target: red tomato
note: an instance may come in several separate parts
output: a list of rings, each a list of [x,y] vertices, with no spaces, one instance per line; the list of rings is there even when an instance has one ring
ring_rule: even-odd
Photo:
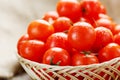
[[[71,49],[71,47],[69,43],[68,42],[67,36],[68,37],[66,33],[60,32],[56,32],[58,33],[54,33],[48,37],[48,38],[45,45],[46,46],[46,50],[47,49],[54,47],[59,47],[67,50],[68,51],[72,50]]]
[[[112,42],[113,42],[113,36],[112,32],[108,29],[104,27],[99,27],[95,28],[96,35],[96,39],[92,47],[92,51],[95,52],[97,52],[102,48],[108,44]]]
[[[25,40],[27,41],[22,41],[19,45],[18,51],[19,51],[20,56],[21,56],[27,59],[38,62],[42,62],[42,58],[45,51],[45,46],[44,42],[37,40]]]
[[[118,44],[114,43],[110,43],[104,47],[100,50],[98,54],[98,58],[100,62],[108,61],[114,58],[119,57],[120,57],[120,46]]]
[[[98,59],[94,54],[86,52],[79,52],[81,53],[77,53],[73,55],[71,59],[72,63],[73,66],[86,65],[92,64],[99,63]],[[86,55],[86,53],[87,53],[87,54]]]
[[[80,6],[82,11],[82,16],[90,19],[93,21],[97,19],[98,19],[99,14],[101,13],[105,14],[106,12],[106,8],[101,4],[99,0],[83,0],[80,2]]]
[[[54,47],[49,49],[45,52],[45,53],[43,57],[43,63],[53,65],[57,65],[57,64],[61,66],[71,65],[70,64],[70,56],[68,52],[64,49],[58,47]]]
[[[117,34],[115,34],[113,39],[115,43],[119,44],[120,46],[120,32]]]
[[[58,13],[60,16],[64,16],[69,18],[74,22],[78,21],[81,16],[80,4],[79,3],[77,0],[60,0],[57,4],[56,8]]]
[[[95,24],[97,28],[98,27],[102,26],[107,28],[111,30],[113,34],[113,31],[116,24],[111,20],[109,19],[101,18],[97,20]]]
[[[46,21],[44,20],[36,20],[32,21],[29,25],[27,30],[28,34],[31,39],[36,39],[44,41],[46,41],[46,40],[48,37],[49,36],[53,33],[54,33],[54,29],[52,25]]]
[[[68,34],[68,40],[71,46],[76,49],[80,50],[84,50],[85,51],[90,49],[94,42],[96,37],[95,31],[93,27],[93,26],[86,22],[78,22],[76,23],[69,29]]]
[[[17,49],[19,49],[20,44],[22,41],[29,40],[29,35],[27,34],[23,34],[25,35],[22,35],[19,39],[17,43]],[[19,53],[19,52],[18,51],[18,53]]]
[[[119,33],[120,31],[120,24],[116,24],[113,28],[113,33],[114,35]]]
[[[55,32],[63,32],[67,30],[72,26],[72,22],[69,18],[65,17],[60,17],[56,19],[53,23],[53,25]]]
[[[51,23],[58,18],[59,16],[57,12],[55,11],[48,11],[50,12],[46,12],[43,16],[42,19],[43,19]],[[52,22],[51,22],[51,21],[52,21]]]

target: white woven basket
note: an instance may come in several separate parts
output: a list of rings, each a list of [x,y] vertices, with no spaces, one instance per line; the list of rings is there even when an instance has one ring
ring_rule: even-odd
[[[113,59],[109,61],[98,64],[94,64],[83,66],[57,66],[42,64],[38,63],[25,59],[18,55],[18,59],[20,63],[25,70],[28,74],[33,80],[120,80],[120,57],[118,58]]]

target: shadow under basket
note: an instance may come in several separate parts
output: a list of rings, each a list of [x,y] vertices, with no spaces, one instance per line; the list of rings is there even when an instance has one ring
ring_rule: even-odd
[[[120,80],[120,57],[112,59],[112,60],[97,64],[86,65],[80,66],[56,66],[44,64],[31,61],[21,57],[21,56],[18,55],[18,59],[20,63],[24,69],[33,80]]]

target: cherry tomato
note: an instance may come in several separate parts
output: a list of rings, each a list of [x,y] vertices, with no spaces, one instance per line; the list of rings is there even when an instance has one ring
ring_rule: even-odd
[[[102,62],[108,61],[114,58],[120,57],[120,46],[118,44],[114,43],[110,43],[104,47],[99,51],[98,56],[99,61]]]
[[[92,47],[93,52],[97,52],[102,48],[108,44],[112,42],[113,42],[113,36],[112,32],[108,29],[104,27],[98,27],[96,28],[95,29],[96,35],[96,39]]]
[[[43,57],[43,63],[53,65],[58,65],[63,66],[70,65],[70,56],[68,52],[64,49],[58,47],[54,47],[49,49],[45,52],[45,53]]]
[[[101,4],[99,0],[83,0],[80,2],[80,6],[82,11],[82,16],[85,17],[90,18],[88,19],[94,20],[98,19],[99,14],[101,13],[105,14],[106,12],[106,8]]]
[[[43,19],[51,23],[59,17],[58,13],[55,11],[49,11],[45,13],[42,18]]]
[[[66,33],[60,32],[56,32],[58,33],[53,33],[53,34],[49,36],[45,44],[47,50],[48,49],[54,47],[59,47],[65,49],[70,52],[71,48],[70,44],[68,42],[68,38],[66,37],[68,37]]]
[[[120,24],[116,24],[113,28],[113,33],[114,35],[119,33],[120,31]]]
[[[95,24],[97,28],[98,27],[102,26],[107,28],[111,30],[113,34],[113,31],[116,24],[111,20],[109,19],[101,18],[97,20]]]
[[[46,40],[48,37],[49,36],[53,33],[54,33],[54,29],[52,25],[46,21],[44,20],[35,20],[31,22],[28,27],[27,32],[30,38],[32,39],[36,39],[44,41],[46,41]]]
[[[79,50],[85,50],[86,51],[90,49],[94,42],[96,37],[96,34],[94,29],[93,26],[86,22],[78,22],[74,24],[73,25],[69,30],[68,33],[68,40],[71,46],[76,49]]]
[[[22,41],[19,45],[19,49],[18,49],[20,56],[21,56],[27,59],[41,63],[42,62],[42,58],[45,51],[45,43],[43,41],[35,40],[25,40],[27,41]]]
[[[19,49],[20,44],[22,41],[29,40],[29,35],[27,34],[23,34],[25,35],[22,35],[19,39],[17,43],[17,49]],[[18,53],[19,53],[19,52],[18,51]]]
[[[120,46],[120,32],[117,34],[115,34],[113,39],[115,43],[119,44]]]
[[[75,54],[74,54],[71,59],[72,60],[72,64],[73,66],[86,65],[92,64],[99,63],[99,61],[97,57],[93,54],[88,52],[79,52]]]
[[[64,16],[69,18],[74,22],[78,21],[81,16],[80,4],[79,3],[77,0],[60,0],[57,4],[56,8],[58,13],[60,16]]]
[[[72,22],[69,18],[65,17],[60,17],[56,19],[53,23],[53,25],[55,32],[63,32],[67,30],[72,26]]]

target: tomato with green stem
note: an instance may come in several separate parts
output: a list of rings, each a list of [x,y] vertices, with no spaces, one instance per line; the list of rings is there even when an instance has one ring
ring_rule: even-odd
[[[72,65],[75,66],[86,65],[99,63],[99,61],[97,57],[98,56],[96,56],[92,53],[85,51],[81,52],[79,52],[74,54],[71,59],[72,61]]]
[[[53,47],[53,48],[48,49],[45,53],[43,57],[43,63],[52,65],[56,65],[65,66],[70,65],[70,55],[69,54],[65,49],[57,47]]]

